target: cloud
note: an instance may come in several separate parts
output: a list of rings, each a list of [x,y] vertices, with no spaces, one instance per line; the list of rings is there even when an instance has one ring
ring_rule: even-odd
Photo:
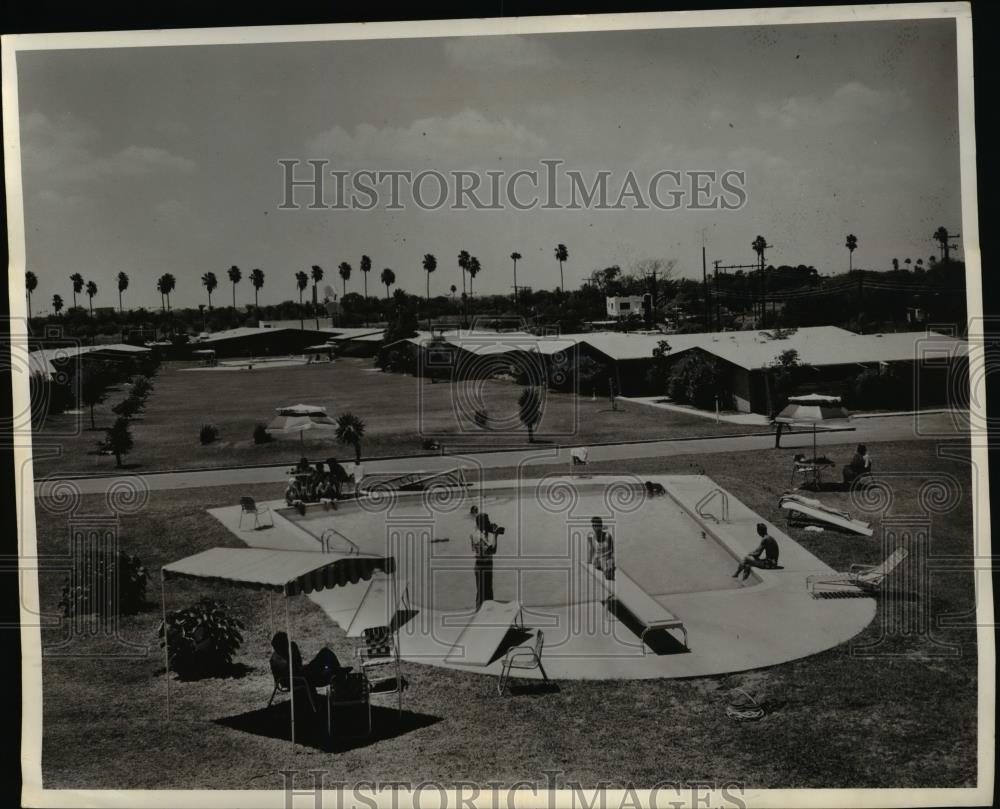
[[[307,145],[310,158],[332,158],[336,163],[377,168],[382,164],[412,161],[432,161],[454,165],[491,163],[499,157],[539,156],[546,152],[547,140],[523,125],[506,118],[492,119],[477,110],[466,109],[449,117],[437,116],[419,119],[403,127],[377,127],[370,124],[359,124],[352,132],[338,125],[311,139]]]
[[[758,107],[758,114],[764,120],[774,122],[786,130],[807,126],[818,127],[831,127],[860,123],[887,118],[905,111],[910,107],[910,99],[904,91],[895,89],[877,90],[855,80],[841,86],[825,97],[807,96],[793,96],[778,104],[763,104]]]
[[[453,69],[466,71],[471,70],[486,72],[500,70],[550,69],[559,65],[559,60],[548,45],[537,37],[508,35],[472,37],[449,39],[444,42],[445,56]]]
[[[71,116],[61,116],[54,121],[38,111],[26,113],[21,122],[21,145],[23,170],[29,182],[47,186],[63,186],[67,183],[84,183],[124,177],[141,177],[156,174],[192,172],[197,167],[193,160],[172,153],[161,147],[149,145],[130,145],[106,154],[99,153],[100,134],[94,126]]]

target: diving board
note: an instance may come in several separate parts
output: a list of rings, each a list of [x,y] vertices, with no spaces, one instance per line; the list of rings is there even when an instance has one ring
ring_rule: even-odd
[[[622,606],[644,626],[639,640],[644,643],[646,634],[658,630],[680,630],[683,635],[683,646],[689,650],[687,632],[682,621],[638,586],[620,567],[615,568],[615,580],[609,580],[605,577],[604,572],[581,560],[581,565],[591,578],[601,586],[608,599],[613,599]]]
[[[361,637],[365,629],[384,626],[393,627],[395,618],[401,604],[406,605],[408,601],[408,587],[405,581],[398,582],[394,598],[391,588],[392,584],[391,577],[384,575],[376,575],[367,583],[367,587],[355,609],[353,616],[345,630],[347,637]]]
[[[493,661],[502,642],[512,628],[520,628],[522,624],[522,606],[518,601],[504,602],[486,600],[462,631],[446,657],[446,662],[455,664],[485,666]]]

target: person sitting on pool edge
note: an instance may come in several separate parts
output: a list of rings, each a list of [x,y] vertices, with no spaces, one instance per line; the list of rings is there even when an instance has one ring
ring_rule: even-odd
[[[738,578],[742,571],[744,581],[749,577],[751,566],[766,569],[773,569],[778,566],[779,550],[776,540],[768,532],[767,527],[763,522],[756,525],[757,534],[762,538],[758,547],[744,558],[733,575],[733,578]],[[765,556],[762,560],[761,555]]]
[[[592,530],[588,535],[588,563],[593,565],[598,570],[602,571],[607,580],[613,581],[615,577],[614,541],[610,533],[604,529],[602,518],[594,516],[591,521]]]

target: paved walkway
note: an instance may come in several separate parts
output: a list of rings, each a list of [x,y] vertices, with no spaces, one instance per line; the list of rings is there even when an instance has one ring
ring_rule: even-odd
[[[531,449],[436,456],[419,456],[391,459],[369,459],[364,462],[366,474],[443,470],[461,466],[468,469],[563,464],[570,465],[570,445],[564,447],[539,445]],[[886,416],[867,418],[853,423],[852,429],[821,432],[815,437],[818,446],[921,439],[928,440],[962,436],[961,427],[950,413],[921,414],[918,423],[913,416]],[[774,447],[774,435],[770,434],[670,440],[590,446],[588,458],[590,462],[770,449]],[[149,490],[166,490],[242,484],[249,485],[286,482],[288,465],[124,474],[121,478],[142,478]],[[118,476],[69,479],[81,494],[103,494]],[[813,438],[810,431],[782,435],[782,449],[812,449]],[[36,482],[36,495],[45,483]]]

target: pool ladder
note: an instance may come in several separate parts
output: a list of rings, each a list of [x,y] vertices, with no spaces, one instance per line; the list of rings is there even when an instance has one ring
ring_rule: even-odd
[[[358,545],[348,537],[333,528],[328,528],[322,534],[320,540],[323,553],[331,554],[339,551],[334,546],[334,540],[339,540],[347,545],[347,551],[348,555],[359,555],[360,551]]]
[[[709,492],[697,502],[695,509],[698,516],[704,519],[713,519],[716,523],[729,522],[729,501],[727,493],[720,488],[716,488]],[[721,500],[721,518],[707,511],[706,508],[715,499]]]

